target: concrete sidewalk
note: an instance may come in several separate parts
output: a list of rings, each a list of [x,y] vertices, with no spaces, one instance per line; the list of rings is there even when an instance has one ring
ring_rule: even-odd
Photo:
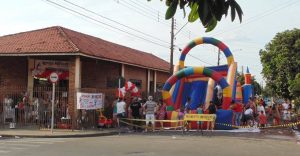
[[[1,130],[0,128],[0,136],[3,137],[21,137],[40,138],[62,138],[81,137],[87,137],[106,136],[119,134],[117,129],[112,129],[94,130],[71,130],[55,129],[52,134],[50,130],[43,130],[33,129],[35,130],[29,129],[31,130],[23,129],[5,129]]]

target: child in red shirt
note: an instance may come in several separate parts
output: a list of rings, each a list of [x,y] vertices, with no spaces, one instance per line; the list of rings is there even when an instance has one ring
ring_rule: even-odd
[[[261,127],[265,127],[267,123],[267,118],[265,114],[264,115],[263,111],[261,111],[259,117],[258,115],[259,121],[260,128]]]

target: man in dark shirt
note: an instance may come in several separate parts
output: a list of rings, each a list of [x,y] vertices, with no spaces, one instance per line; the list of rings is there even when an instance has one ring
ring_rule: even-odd
[[[212,102],[214,101],[210,101],[210,104],[208,108],[207,107],[209,114],[212,114],[216,120],[216,110],[217,112],[216,105]],[[211,125],[211,130],[215,129],[214,128],[215,122],[213,121],[209,122],[207,122],[207,130],[209,130],[210,129],[210,125]]]
[[[141,107],[142,109],[141,103],[137,100],[139,99],[135,97],[133,100],[133,101],[130,106],[132,118],[135,119],[140,119],[141,117],[140,113],[141,111]],[[138,121],[133,121],[134,126],[135,125],[139,125],[140,122]],[[133,128],[135,131],[139,129],[137,128],[139,127],[135,126]]]

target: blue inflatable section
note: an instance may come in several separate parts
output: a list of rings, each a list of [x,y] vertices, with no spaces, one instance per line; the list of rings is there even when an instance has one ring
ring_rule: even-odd
[[[246,104],[247,104],[249,99],[252,95],[252,85],[243,85],[243,103]]]
[[[183,107],[187,100],[187,96],[191,98],[191,106],[190,104],[191,109],[195,109],[199,107],[200,104],[204,104],[205,102],[206,93],[207,87],[207,81],[195,81],[193,82],[185,82],[183,85],[182,99],[181,104],[182,104],[181,106]],[[182,82],[178,81],[177,80],[175,87],[172,97],[173,101],[176,101],[176,97],[180,95],[178,95],[179,93],[180,83]]]
[[[194,81],[196,82],[192,82],[191,87],[192,91],[190,96],[191,98],[191,106],[190,104],[191,109],[196,109],[198,108],[200,104],[204,104],[206,95],[207,85],[208,85],[206,81]]]
[[[218,124],[216,124],[215,127],[217,130],[231,130],[234,129],[230,126],[226,126],[222,124],[227,124],[232,125],[232,120],[233,114],[232,110],[226,110],[218,109],[216,114],[216,116],[217,114],[216,123],[220,123]]]
[[[233,90],[232,96],[232,100],[236,100],[236,93],[237,87],[236,89],[237,85],[237,81],[235,77],[234,81]]]
[[[191,83],[186,83],[188,82],[184,83],[183,90],[182,95],[183,93],[182,98],[182,102],[181,100],[182,106],[183,108],[187,100],[187,97],[190,97],[191,93],[191,86],[192,88]]]
[[[175,103],[176,100],[176,96],[177,98],[179,90],[181,82],[182,81],[177,81],[175,85],[175,87],[172,95],[172,99]]]
[[[211,66],[206,68],[208,68],[215,71],[220,72],[227,72],[228,70],[228,65],[221,65],[219,66]]]

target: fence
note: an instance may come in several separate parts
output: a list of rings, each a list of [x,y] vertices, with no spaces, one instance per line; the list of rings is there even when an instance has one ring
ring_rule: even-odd
[[[31,91],[24,87],[15,87],[13,88],[0,88],[0,128],[11,128],[34,129],[46,129],[50,128],[51,124],[52,96],[52,87],[34,87]],[[69,109],[70,107],[68,96],[71,94],[76,94],[76,92],[70,92],[65,88],[60,87],[56,87],[55,93],[54,110],[54,128],[58,128],[69,129],[73,128],[76,129],[85,129],[96,128],[98,124],[97,122],[100,112],[96,110],[75,110],[71,112]],[[87,88],[83,89],[79,89],[80,92],[97,93],[101,92],[107,94],[105,103],[105,107],[110,108],[109,104],[113,99],[113,94],[114,94],[112,90],[106,90],[92,89]],[[107,115],[111,114],[108,109]]]

